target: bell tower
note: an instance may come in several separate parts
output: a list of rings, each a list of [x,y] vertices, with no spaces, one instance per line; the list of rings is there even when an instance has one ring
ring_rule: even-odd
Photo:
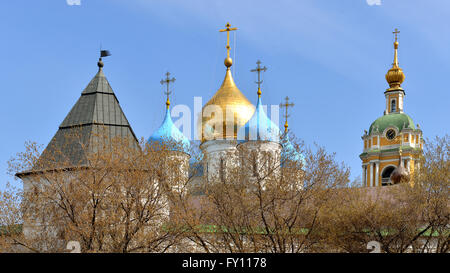
[[[405,92],[401,85],[405,79],[405,75],[399,66],[398,57],[398,37],[399,31],[395,28],[394,35],[394,62],[385,77],[390,87],[384,92],[386,101],[385,109],[383,115],[372,123],[368,131],[365,130],[362,138],[364,145],[363,152],[360,156],[362,163],[362,181],[364,186],[370,187],[390,185],[406,181],[410,181],[412,173],[419,167],[418,162],[419,157],[422,152],[423,139],[421,130],[418,124],[416,126],[410,116],[404,112],[404,102]]]

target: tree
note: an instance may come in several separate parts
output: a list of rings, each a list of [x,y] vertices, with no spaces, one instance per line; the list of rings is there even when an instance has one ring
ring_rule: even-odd
[[[381,247],[384,252],[449,252],[450,221],[449,198],[449,136],[441,138],[437,137],[433,142],[426,141],[424,153],[412,179],[412,183],[405,183],[387,187],[350,189],[340,191],[331,202],[327,203],[327,209],[322,211],[321,217],[324,219],[323,232],[327,237],[324,243],[333,251],[358,252],[367,252],[366,246],[368,242],[373,240],[381,243]]]
[[[20,154],[10,162],[10,171],[19,175],[24,182],[24,189],[21,210],[23,214],[23,236],[12,243],[21,245],[32,251],[40,251],[55,252],[64,251],[67,241],[79,241],[83,252],[166,252],[175,244],[180,236],[169,227],[169,196],[175,181],[184,181],[179,166],[183,166],[170,143],[159,143],[147,144],[142,140],[140,145],[128,139],[119,138],[109,139],[107,134],[99,134],[96,139],[95,150],[87,144],[83,142],[79,134],[65,136],[72,139],[64,143],[79,143],[84,153],[83,161],[76,164],[66,156],[67,150],[62,147],[43,156],[39,153],[36,144],[28,143],[25,152]]]
[[[67,241],[79,241],[83,252],[258,252],[268,253],[329,252],[367,252],[367,242],[379,241],[383,252],[450,252],[449,166],[449,136],[426,142],[424,153],[410,183],[374,188],[351,188],[348,168],[336,162],[333,154],[328,154],[323,147],[308,148],[301,142],[293,141],[295,156],[271,150],[242,145],[238,146],[236,161],[210,180],[199,183],[197,172],[202,170],[202,156],[194,146],[190,158],[180,149],[179,144],[168,141],[148,144],[143,141],[139,144],[123,138],[108,139],[107,134],[97,135],[94,149],[82,141],[80,135],[74,134],[67,143],[80,145],[83,155],[76,163],[63,146],[41,155],[39,146],[27,142],[25,151],[10,161],[10,173],[18,173],[24,184],[23,191],[10,186],[0,193],[0,250],[5,251],[64,252]]]
[[[317,232],[321,222],[318,216],[325,203],[336,193],[335,189],[345,186],[348,182],[349,170],[344,166],[335,162],[334,155],[327,154],[323,148],[319,147],[315,150],[305,148],[297,143],[295,152],[303,154],[305,160],[291,160],[291,156],[284,156],[280,159],[272,153],[258,152],[248,150],[244,147],[240,147],[239,155],[241,164],[236,164],[228,169],[226,175],[217,175],[215,180],[209,181],[203,185],[203,194],[184,199],[180,198],[177,208],[177,223],[184,228],[186,237],[193,246],[192,251],[217,252],[254,252],[291,253],[320,251],[321,234]]]
[[[8,183],[7,184],[4,190],[0,192],[0,252],[14,252],[22,250],[22,249],[12,246],[16,243],[21,241],[23,236],[21,231],[22,227],[21,201],[22,193],[20,190]]]

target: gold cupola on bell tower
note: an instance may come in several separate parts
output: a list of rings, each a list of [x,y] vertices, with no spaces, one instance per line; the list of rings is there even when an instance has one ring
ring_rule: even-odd
[[[416,126],[410,116],[404,112],[404,102],[405,92],[401,85],[405,81],[405,76],[398,62],[398,35],[399,31],[395,28],[394,35],[394,62],[385,77],[390,87],[384,91],[386,101],[384,113],[371,124],[368,131],[364,129],[363,142],[363,152],[359,155],[362,162],[362,182],[364,186],[371,187],[386,186],[406,182],[412,183],[413,174],[419,167],[419,160],[423,147],[423,140],[422,131],[417,124]]]
[[[401,85],[405,79],[405,76],[402,70],[399,66],[398,59],[398,46],[399,44],[397,40],[397,34],[400,33],[397,28],[393,33],[395,34],[394,49],[394,61],[391,69],[389,69],[385,77],[390,87],[387,91],[394,90],[402,90]]]

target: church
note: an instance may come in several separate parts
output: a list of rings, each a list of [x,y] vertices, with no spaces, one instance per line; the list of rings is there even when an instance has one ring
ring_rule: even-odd
[[[200,148],[202,155],[201,171],[192,180],[192,184],[197,185],[225,177],[228,169],[240,164],[254,164],[247,169],[253,170],[248,177],[260,175],[278,164],[283,160],[304,161],[303,155],[296,151],[288,136],[287,108],[294,105],[286,99],[286,103],[279,105],[286,108],[284,132],[267,116],[262,103],[261,73],[267,70],[258,60],[256,68],[250,71],[257,73],[258,79],[255,97],[247,99],[233,80],[231,69],[233,62],[230,56],[230,31],[237,30],[227,23],[226,28],[220,31],[227,33],[226,57],[224,61],[224,79],[217,91],[203,107],[197,129],[201,138]],[[364,187],[374,187],[391,185],[406,181],[412,182],[411,175],[419,167],[418,158],[422,152],[423,142],[422,131],[403,110],[405,93],[401,85],[405,78],[404,74],[398,63],[398,42],[396,29],[394,47],[394,61],[386,76],[389,87],[385,92],[386,103],[383,116],[375,120],[362,137],[364,148],[360,157],[362,161],[362,182]],[[62,151],[62,156],[70,161],[74,167],[85,166],[86,157],[82,145],[89,147],[88,151],[96,152],[95,135],[104,127],[110,138],[119,137],[129,139],[138,146],[138,140],[123,111],[116,96],[103,71],[104,64],[101,58],[108,55],[102,53],[97,65],[98,72],[82,92],[80,97],[61,124],[58,130],[41,155],[45,157],[55,151]],[[191,143],[175,125],[171,117],[170,106],[170,85],[174,80],[168,72],[161,83],[167,85],[165,115],[160,126],[153,132],[149,132],[147,143],[173,141],[179,144],[173,152],[183,162],[180,166],[187,182],[189,174],[188,167],[191,163],[190,147]],[[24,192],[33,179],[33,171],[15,174],[24,181]],[[81,132],[81,142],[72,142],[64,136],[74,131]],[[255,155],[255,162],[242,161],[242,154],[250,152]],[[28,226],[24,222],[24,234]],[[257,102],[255,107],[251,101]]]
[[[267,67],[261,67],[261,62],[257,61],[257,67],[250,71],[258,73],[257,103],[256,107],[244,96],[235,83],[232,76],[231,69],[233,62],[230,56],[229,32],[235,29],[227,22],[226,29],[220,30],[227,33],[227,55],[224,61],[225,69],[225,77],[220,87],[214,95],[202,108],[202,115],[199,119],[198,131],[201,138],[200,148],[203,156],[202,172],[191,183],[198,185],[207,181],[211,181],[220,177],[226,176],[227,169],[242,163],[239,159],[239,154],[245,151],[256,151],[256,164],[263,165],[267,162],[262,157],[269,157],[273,167],[281,160],[282,156],[299,160],[302,156],[296,152],[289,140],[287,120],[285,126],[285,133],[282,134],[276,124],[270,120],[263,109],[261,85],[261,72],[267,71]],[[167,85],[167,96],[165,117],[160,127],[148,139],[148,143],[169,141],[183,144],[179,151],[184,153],[184,162],[189,162],[189,140],[175,126],[170,116],[169,84],[175,80],[170,78],[168,72],[165,79],[160,82]],[[255,166],[254,169],[261,170],[263,166]],[[284,107],[289,107],[288,102]],[[270,165],[264,170],[270,169]]]

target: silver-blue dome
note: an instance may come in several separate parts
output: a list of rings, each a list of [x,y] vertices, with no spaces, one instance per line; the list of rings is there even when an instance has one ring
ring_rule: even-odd
[[[277,125],[270,120],[267,116],[262,106],[261,97],[259,97],[255,111],[253,115],[246,124],[239,129],[238,136],[238,141],[243,142],[252,140],[265,141],[280,142],[280,131]]]
[[[178,147],[178,144],[182,146],[181,148],[177,148],[176,150],[180,150],[186,153],[189,153],[190,143],[189,141],[183,134],[174,124],[171,118],[170,111],[167,107],[165,117],[161,125],[150,137],[147,142],[149,143],[154,142],[174,142]]]
[[[304,165],[306,162],[304,157],[303,154],[299,153],[292,144],[289,139],[289,137],[287,133],[286,133],[282,136],[281,140],[282,148],[281,155],[283,160],[300,161],[300,159]]]

